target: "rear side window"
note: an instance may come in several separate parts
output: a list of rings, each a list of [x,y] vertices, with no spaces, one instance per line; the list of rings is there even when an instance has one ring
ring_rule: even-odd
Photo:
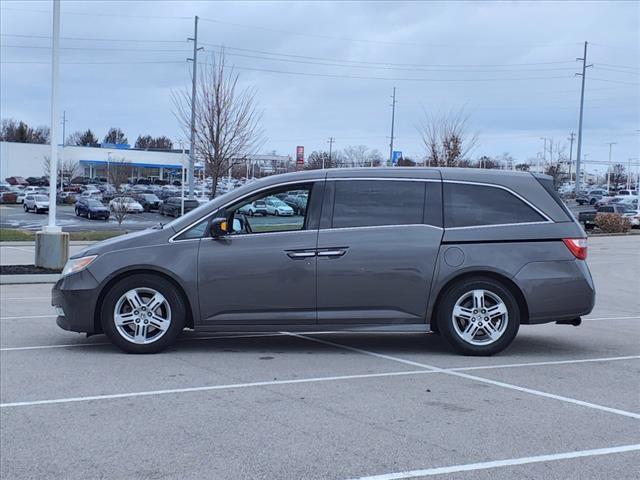
[[[339,228],[369,226],[419,224],[423,223],[425,192],[425,182],[383,180],[379,181],[361,180],[351,180],[349,181],[336,181],[332,224],[332,228]]]
[[[444,183],[444,210],[445,227],[449,228],[456,227],[494,225],[545,221],[545,218],[516,196],[501,188],[479,185],[456,183]]]

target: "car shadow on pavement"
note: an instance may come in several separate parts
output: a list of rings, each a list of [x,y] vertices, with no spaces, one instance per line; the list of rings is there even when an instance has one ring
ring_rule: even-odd
[[[460,357],[451,350],[440,335],[420,333],[354,333],[350,332],[302,334],[320,342],[298,337],[278,334],[198,334],[191,332],[184,332],[175,344],[167,349],[166,353],[261,353],[294,354],[353,355],[358,353],[322,342],[328,342],[377,353],[401,357],[405,355],[428,355],[434,357]],[[575,357],[602,354],[601,349],[597,352],[571,337],[553,338],[531,334],[518,335],[512,345],[503,352],[493,357],[508,357],[513,356],[543,359],[554,353]],[[93,354],[107,354],[120,353],[116,346],[101,343],[108,342],[107,338],[101,335],[97,339],[98,345],[90,347]],[[79,349],[86,354],[88,349]]]

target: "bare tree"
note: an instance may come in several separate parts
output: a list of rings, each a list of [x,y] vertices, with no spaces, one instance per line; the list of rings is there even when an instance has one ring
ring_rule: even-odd
[[[57,177],[58,179],[58,183],[66,178],[69,181],[80,173],[81,169],[80,165],[77,161],[70,158],[65,158],[64,156],[59,159],[57,167],[58,167]],[[50,171],[50,156],[43,156],[43,168],[45,176],[48,176]]]
[[[132,167],[129,162],[122,158],[118,159],[113,159],[109,162],[107,170],[107,180],[117,191],[121,184],[126,184],[128,180],[133,174]]]
[[[343,166],[354,167],[380,166],[382,159],[382,154],[376,149],[371,149],[365,145],[358,145],[356,146],[348,146],[343,149],[340,156],[342,158]]]
[[[521,171],[528,172],[530,169],[530,165],[527,163],[520,163],[515,165],[515,169],[519,171]]]
[[[128,215],[129,211],[128,206],[125,202],[116,202],[118,201],[112,203],[110,209],[115,219],[118,224],[118,228],[121,229],[121,226],[124,220]]]
[[[332,152],[331,158],[328,151],[314,151],[309,155],[305,169],[310,170],[320,169],[325,168],[336,168],[338,165],[338,163],[341,158],[339,158],[338,152]]]
[[[258,110],[255,88],[248,87],[243,89],[238,85],[239,75],[235,72],[233,66],[226,65],[224,49],[217,54],[213,54],[210,61],[201,70],[196,87],[194,132],[195,136],[194,155],[204,161],[206,174],[212,178],[212,197],[215,193],[219,179],[237,164],[244,163],[249,155],[257,152],[264,142],[264,133],[260,126],[262,112]],[[191,132],[191,93],[189,88],[173,93],[174,112],[178,120],[182,125],[185,136],[189,139]]]
[[[120,128],[116,128],[112,127],[105,136],[103,140],[104,143],[117,144],[128,144],[128,139]]]
[[[623,165],[618,163],[613,165],[611,170],[610,177],[610,182],[614,187],[627,181],[626,169]]]
[[[459,166],[459,162],[465,158],[477,144],[478,137],[476,133],[468,133],[468,117],[462,108],[457,112],[451,112],[447,114],[430,114],[425,111],[424,116],[419,126],[417,127],[426,151],[426,163],[430,166],[439,166],[454,167]]]

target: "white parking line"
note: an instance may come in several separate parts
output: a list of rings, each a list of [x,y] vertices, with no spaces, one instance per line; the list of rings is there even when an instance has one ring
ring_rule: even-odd
[[[14,300],[12,301],[19,300],[28,300],[30,301],[35,299],[36,300],[41,300],[45,299],[50,300],[52,296],[31,297],[5,297],[0,295],[0,300],[4,301],[7,300]]]
[[[0,352],[11,351],[22,351],[46,349],[77,347],[86,347],[112,345],[110,342],[101,342],[99,343],[84,343],[68,344],[46,345],[33,346],[13,347],[6,347],[0,348]],[[202,337],[180,338],[179,337],[178,342],[184,342],[218,339],[236,339],[249,338],[272,337],[281,337],[286,335],[279,333],[263,333],[261,334],[249,334],[227,335],[210,336]],[[336,332],[312,332],[313,334],[334,333]]]
[[[587,318],[583,318],[583,320],[588,321],[592,321],[613,320],[621,320],[636,319],[640,319],[640,316],[627,316],[623,317],[607,317]]]
[[[640,450],[640,444],[633,444],[614,447],[569,452],[526,457],[459,465],[424,469],[361,477],[352,480],[397,480],[462,472],[488,469],[554,461],[597,456],[636,451]]]
[[[373,378],[434,373],[423,369],[415,371],[401,371],[382,373],[306,378],[302,379],[280,380],[207,386],[160,390],[114,394],[100,395],[43,400],[5,403],[0,404],[0,408],[5,408],[40,405],[73,403],[86,401],[114,399],[171,394],[177,394],[181,393],[236,389],[253,387],[322,382],[344,380]]]
[[[400,358],[356,348],[303,335],[290,333],[290,335],[316,342],[356,352],[405,364],[409,364],[415,366],[420,366],[431,371],[459,377],[508,389],[543,397],[557,400],[585,407],[603,411],[636,419],[640,419],[640,414],[623,410],[617,409],[572,398],[527,388],[507,383],[467,374],[452,369],[448,370],[436,366],[410,361]]]
[[[18,316],[0,317],[0,320],[9,320],[28,319],[34,319],[51,318],[55,318],[58,316],[56,315],[31,315],[29,316]]]
[[[49,400],[18,402],[0,404],[0,408],[79,402],[95,400],[103,400],[144,396],[181,393],[238,388],[244,388],[258,386],[298,383],[345,380],[365,378],[388,377],[410,375],[417,375],[429,373],[452,373],[466,370],[487,369],[497,369],[532,365],[533,366],[552,364],[565,364],[603,361],[610,361],[636,359],[640,359],[640,356],[627,356],[623,357],[609,357],[594,359],[587,359],[546,362],[540,362],[500,365],[492,365],[468,367],[459,367],[448,369],[430,370],[422,368],[418,370],[372,374],[338,376],[306,378],[293,380],[271,381],[240,384],[206,386],[202,387],[192,387],[180,389],[161,390],[137,392],[119,394],[64,398]],[[209,338],[238,338],[239,336],[211,337]],[[359,349],[353,349],[361,353],[366,352]],[[384,358],[389,356],[381,356]]]
[[[17,250],[25,252],[32,254],[35,252],[35,247],[34,247],[30,249],[26,249],[21,247],[9,246],[1,246],[0,249],[5,248]]]

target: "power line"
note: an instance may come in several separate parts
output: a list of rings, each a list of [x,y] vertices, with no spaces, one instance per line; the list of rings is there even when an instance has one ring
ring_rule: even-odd
[[[228,55],[232,56],[270,61],[275,61],[325,66],[333,66],[345,68],[374,69],[408,71],[443,72],[458,73],[504,73],[566,71],[572,71],[573,67],[563,67],[539,69],[525,69],[467,70],[440,68],[419,68],[397,67],[366,65],[355,65],[335,63],[325,63],[285,58],[274,58],[257,55],[248,55],[239,53],[225,52]],[[64,50],[81,51],[119,51],[142,52],[185,52],[189,50],[167,49],[143,49],[100,47],[60,47]],[[50,49],[50,47],[40,46],[9,45],[5,44],[0,47],[5,48],[43,49]]]
[[[480,68],[507,67],[530,66],[573,64],[573,60],[519,63],[487,64],[430,64],[408,63],[379,62],[344,59],[289,54],[259,50],[234,47],[223,45],[210,43],[200,42],[201,45],[260,54],[314,60],[333,62],[354,63],[368,65],[394,66],[403,67],[436,67],[459,68],[475,67]],[[100,38],[77,37],[62,37],[60,39],[76,41],[132,42],[176,43],[184,43],[183,41],[175,40],[144,39]],[[12,34],[1,33],[0,36],[27,38],[50,39],[50,36],[42,35]]]
[[[65,15],[81,16],[102,17],[132,18],[137,19],[150,19],[179,20],[189,20],[193,17],[171,16],[149,15],[137,15],[114,13],[97,13],[66,11],[66,10],[62,13]],[[11,11],[31,13],[51,14],[51,10],[38,10],[24,9],[9,7],[3,7],[1,11]]]

